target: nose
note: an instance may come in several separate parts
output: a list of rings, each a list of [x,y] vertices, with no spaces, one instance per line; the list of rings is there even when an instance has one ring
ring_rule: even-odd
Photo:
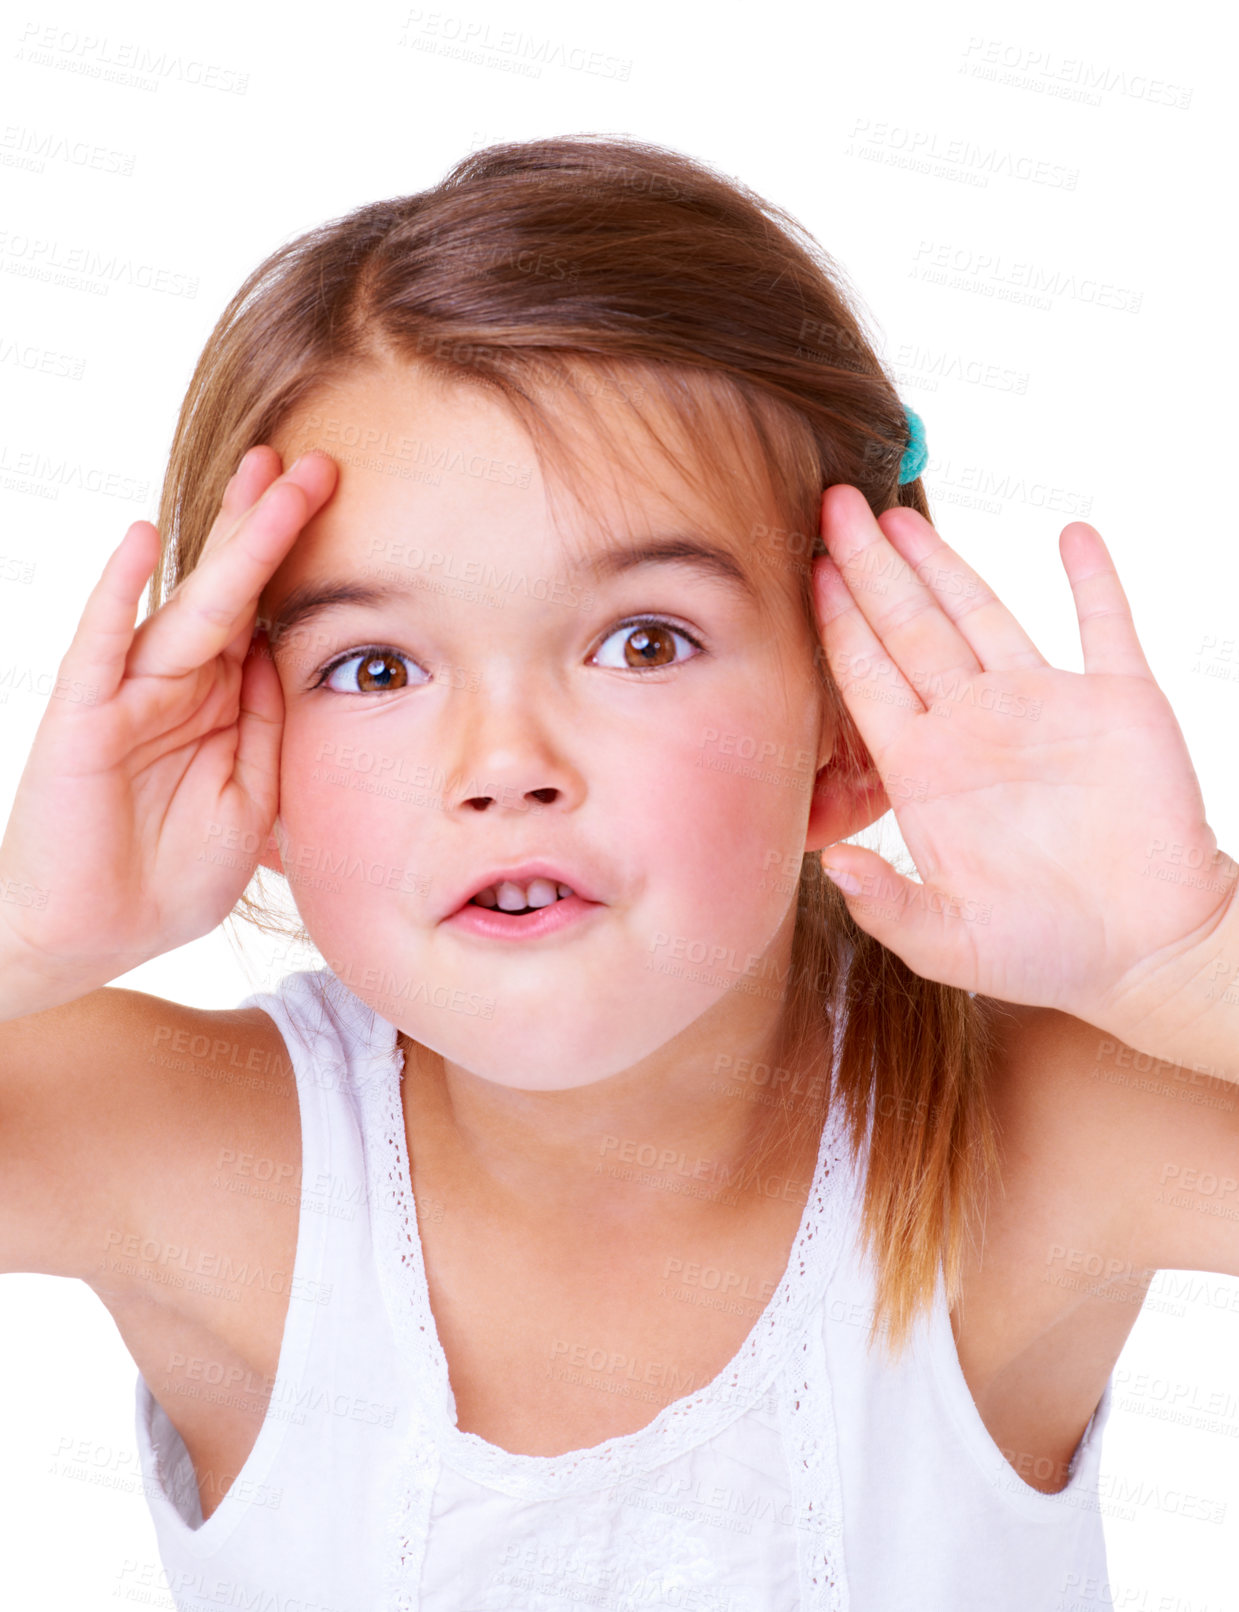
[[[467,796],[462,803],[476,810],[484,810],[493,805],[502,803],[507,804],[511,799],[511,792],[505,789],[498,795],[480,794]],[[551,786],[526,791],[521,798],[523,802],[534,801],[546,804],[552,804],[561,791]]]
[[[571,731],[571,718],[531,699],[529,685],[509,699],[501,698],[493,685],[472,692],[456,716],[453,765],[446,767],[445,805],[450,814],[489,810],[515,814],[552,806],[568,809],[583,796],[582,777],[551,733]]]

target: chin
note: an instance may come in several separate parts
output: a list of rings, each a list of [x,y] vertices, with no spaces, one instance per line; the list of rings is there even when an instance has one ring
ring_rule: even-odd
[[[460,1064],[478,1078],[508,1089],[531,1092],[540,1091],[564,1091],[594,1085],[617,1071],[600,1069],[583,1071],[579,1068],[572,1070],[549,1068],[543,1063],[532,1064],[528,1067],[514,1067],[510,1059],[500,1068]]]
[[[631,1069],[664,1046],[683,1027],[680,1021],[672,1025],[634,1025],[630,1014],[627,1023],[616,1024],[589,1017],[573,1024],[570,1033],[541,1016],[535,1025],[514,1025],[511,1014],[501,1020],[498,1010],[492,1020],[475,1023],[473,1032],[445,1034],[443,1025],[409,1025],[405,1033],[450,1063],[496,1085],[523,1091],[559,1091],[588,1087]]]

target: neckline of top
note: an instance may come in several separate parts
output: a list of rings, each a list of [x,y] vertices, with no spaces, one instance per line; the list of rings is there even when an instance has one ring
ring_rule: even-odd
[[[382,1290],[400,1354],[409,1367],[408,1383],[414,1409],[443,1461],[462,1475],[514,1496],[550,1496],[644,1473],[716,1435],[765,1398],[803,1330],[818,1308],[842,1247],[838,1205],[848,1183],[850,1158],[840,1103],[831,1102],[821,1131],[813,1180],[783,1274],[772,1296],[728,1363],[701,1388],[666,1405],[643,1427],[590,1446],[547,1456],[508,1451],[458,1426],[448,1366],[432,1311],[406,1137],[402,1098],[403,1064],[394,1027],[340,984],[366,1045],[367,1074],[355,1087],[362,1126],[371,1217]]]

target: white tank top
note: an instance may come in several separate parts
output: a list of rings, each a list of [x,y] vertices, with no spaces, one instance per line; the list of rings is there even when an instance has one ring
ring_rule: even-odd
[[[296,1075],[302,1132],[299,1228],[290,1299],[269,1408],[254,1447],[228,1493],[204,1524],[187,1447],[139,1373],[136,1392],[136,1437],[161,1557],[146,1582],[168,1588],[180,1612],[569,1612],[575,1607],[724,1612],[1034,1612],[1070,1604],[1072,1585],[1107,1580],[1098,1488],[1099,1441],[1111,1407],[1110,1381],[1076,1452],[1066,1489],[1048,1496],[1027,1485],[1005,1460],[981,1421],[960,1369],[942,1288],[897,1368],[865,1349],[874,1281],[856,1246],[863,1172],[853,1163],[837,1105],[823,1131],[814,1180],[784,1277],[736,1356],[708,1385],[665,1406],[644,1429],[551,1457],[509,1453],[457,1427],[448,1371],[430,1306],[405,1139],[397,1033],[326,969],[296,973],[241,1005],[262,1007],[281,1028]],[[564,1364],[628,1395],[648,1391],[647,1368],[588,1358]],[[206,1360],[191,1367],[203,1398],[222,1404],[237,1390]]]

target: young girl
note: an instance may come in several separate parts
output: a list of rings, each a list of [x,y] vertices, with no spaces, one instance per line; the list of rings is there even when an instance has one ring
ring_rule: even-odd
[[[920,421],[902,407],[823,253],[785,214],[683,155],[635,141],[586,136],[488,148],[425,193],[365,207],[279,249],[244,283],[209,339],[184,402],[156,525],[133,524],[90,595],[29,757],[1,849],[3,962],[0,1043],[0,1269],[78,1276],[106,1303],[139,1368],[136,1429],[167,1581],[178,1605],[477,1612],[484,1608],[972,1609],[1109,1605],[1096,1476],[1113,1366],[1157,1267],[1239,1272],[1234,1226],[1170,1202],[1166,1170],[1235,1172],[1239,907],[1174,716],[1147,668],[1107,549],[1083,522],[1062,532],[1086,671],[1058,672],[927,520]],[[258,866],[283,875],[323,961],[225,1013],[197,1011],[106,983],[239,912],[268,925]],[[847,841],[893,809],[920,882]],[[1164,1061],[1160,1085],[1114,1078],[1134,1050]]]

